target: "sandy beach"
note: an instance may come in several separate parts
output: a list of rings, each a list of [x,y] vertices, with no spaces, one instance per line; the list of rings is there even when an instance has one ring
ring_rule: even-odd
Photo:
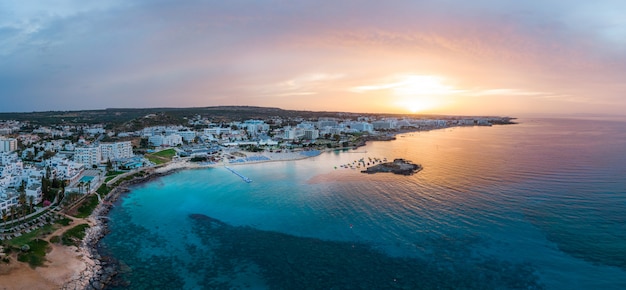
[[[27,263],[16,262],[13,255],[11,264],[0,264],[0,289],[64,289],[64,286],[78,275],[85,272],[87,265],[94,263],[86,253],[86,249],[82,248],[64,246],[51,243],[51,250],[46,256],[47,261],[44,267],[39,267],[33,270]],[[61,234],[67,230],[80,224],[88,223],[92,225],[93,221],[86,219],[80,219],[72,218],[74,222],[57,230],[44,239],[49,241],[50,237]]]

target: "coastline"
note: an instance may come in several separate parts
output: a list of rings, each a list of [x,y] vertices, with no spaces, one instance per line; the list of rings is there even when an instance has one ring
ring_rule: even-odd
[[[102,256],[98,250],[98,243],[108,232],[108,214],[117,200],[125,193],[129,192],[129,186],[148,182],[155,179],[184,170],[222,167],[272,162],[301,160],[317,156],[325,152],[341,150],[351,150],[366,145],[367,141],[388,141],[395,140],[398,135],[408,133],[435,130],[440,128],[427,129],[403,130],[387,134],[384,138],[365,139],[360,143],[350,147],[334,148],[315,150],[318,154],[310,155],[301,154],[304,151],[279,152],[264,152],[260,153],[244,152],[247,157],[267,157],[240,162],[216,163],[208,164],[194,163],[187,160],[174,160],[160,166],[143,169],[129,173],[129,175],[141,174],[118,184],[104,197],[89,217],[81,220],[81,222],[90,224],[90,228],[85,231],[85,237],[79,247],[56,245],[52,245],[52,250],[47,256],[46,266],[32,269],[25,264],[19,262],[11,266],[6,273],[0,273],[0,285],[9,289],[102,289],[113,282],[120,268],[118,263],[109,257]],[[11,284],[3,283],[10,280]]]
[[[367,139],[355,146],[317,150],[319,153],[315,155],[302,155],[302,151],[274,153],[266,152],[261,153],[247,152],[246,156],[265,156],[270,155],[273,159],[228,163],[219,163],[205,164],[193,163],[188,160],[175,160],[155,168],[149,168],[138,171],[147,173],[147,175],[122,182],[117,186],[104,198],[105,202],[98,205],[89,218],[94,220],[94,226],[87,230],[80,250],[84,253],[83,260],[87,268],[79,274],[74,276],[63,285],[62,289],[101,289],[114,282],[120,268],[116,261],[109,257],[100,256],[97,246],[99,242],[108,232],[108,214],[117,200],[124,194],[130,192],[129,186],[143,183],[184,170],[215,168],[225,166],[232,166],[273,162],[302,160],[314,157],[326,152],[330,152],[338,150],[350,150],[365,146],[368,141],[392,141],[396,139],[396,135],[450,128],[446,128],[403,130],[389,134],[382,138]]]
[[[113,189],[94,210],[89,218],[93,221],[93,225],[88,229],[81,245],[77,251],[81,252],[80,258],[81,262],[85,266],[83,270],[71,276],[63,285],[60,289],[102,289],[113,282],[120,268],[117,262],[109,257],[102,256],[98,250],[98,243],[108,232],[108,219],[107,215],[112,208],[114,203],[125,193],[129,192],[129,186],[140,184],[184,170],[188,170],[220,167],[224,164],[198,164],[186,160],[182,161],[172,161],[163,166],[156,168],[152,168],[141,170],[148,174],[141,177],[137,177],[123,182]],[[232,166],[272,162],[301,160],[317,156],[325,151],[320,151],[319,154],[311,156],[303,155],[298,152],[274,153],[274,159],[242,162],[234,163],[227,163],[228,166]],[[257,153],[249,153],[253,155]]]

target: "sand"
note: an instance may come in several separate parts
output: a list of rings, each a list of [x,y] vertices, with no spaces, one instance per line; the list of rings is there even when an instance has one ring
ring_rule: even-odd
[[[51,244],[51,250],[46,256],[47,261],[44,266],[33,269],[26,263],[18,262],[14,253],[10,264],[0,264],[0,290],[19,289],[59,289],[63,288],[64,284],[85,270],[89,261],[82,251],[73,246],[69,247],[55,244]],[[46,240],[53,236],[58,235],[75,226],[88,222],[87,220],[72,218],[74,222],[67,226],[60,228],[46,238]]]

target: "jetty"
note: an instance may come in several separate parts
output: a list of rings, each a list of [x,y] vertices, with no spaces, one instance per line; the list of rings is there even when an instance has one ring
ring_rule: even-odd
[[[240,177],[244,181],[247,183],[251,183],[252,181],[252,180],[245,176],[239,173],[233,169],[227,166],[224,167],[234,174]]]

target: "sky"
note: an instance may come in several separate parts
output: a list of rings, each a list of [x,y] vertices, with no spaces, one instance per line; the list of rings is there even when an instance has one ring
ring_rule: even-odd
[[[408,0],[374,1],[341,0],[331,1],[310,0],[292,1],[131,0],[30,0],[0,2],[0,112],[22,112],[60,110],[85,110],[110,108],[193,107],[228,105],[262,106],[301,110],[388,113],[426,113],[456,115],[626,115],[626,0],[574,1],[527,0],[523,1],[480,0],[466,1],[441,0],[437,1]]]

